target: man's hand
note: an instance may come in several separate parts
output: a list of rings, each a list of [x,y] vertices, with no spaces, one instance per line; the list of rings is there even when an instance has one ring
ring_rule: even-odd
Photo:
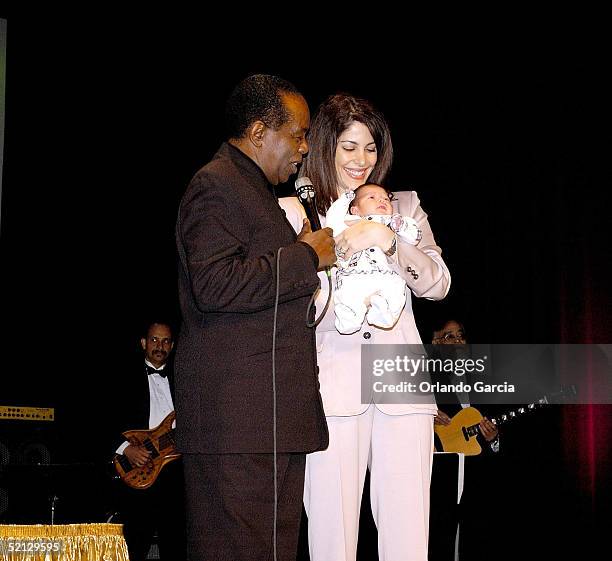
[[[494,440],[498,434],[498,430],[496,426],[488,419],[484,417],[479,424],[480,430],[483,436],[487,442]]]
[[[130,444],[124,449],[123,453],[129,460],[131,464],[139,467],[143,465],[149,461],[150,457],[150,452],[146,450],[145,446],[139,445],[134,445]]]
[[[434,418],[434,424],[441,425],[449,425],[451,421],[450,417],[447,414],[440,410],[439,409],[437,414]]]
[[[325,228],[312,233],[310,221],[306,218],[303,221],[303,226],[301,231],[298,236],[298,241],[305,242],[313,248],[317,254],[319,261],[318,269],[321,270],[332,265],[336,262],[335,245],[332,228]]]

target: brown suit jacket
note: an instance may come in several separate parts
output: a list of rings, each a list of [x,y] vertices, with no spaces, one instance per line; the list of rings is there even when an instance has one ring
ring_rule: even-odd
[[[309,452],[327,448],[328,436],[318,386],[314,329],[306,328],[306,311],[310,297],[319,284],[316,253],[308,245],[296,241],[296,234],[286,219],[261,169],[238,149],[224,142],[212,161],[195,175],[181,201],[176,232],[179,257],[179,294],[182,313],[182,322],[175,358],[177,433],[179,449],[185,453],[270,453],[273,449],[272,335],[276,286],[276,253],[280,247],[280,285],[276,337],[277,452]]]

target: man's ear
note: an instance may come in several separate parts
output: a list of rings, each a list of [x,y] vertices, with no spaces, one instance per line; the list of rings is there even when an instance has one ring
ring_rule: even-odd
[[[146,350],[146,340],[145,338],[141,338],[140,340],[141,344],[143,350]]]
[[[247,134],[248,138],[253,145],[259,148],[262,145],[267,127],[264,122],[260,121],[254,121],[250,126]]]
[[[349,214],[354,215],[358,215],[358,209],[354,206],[349,209]]]

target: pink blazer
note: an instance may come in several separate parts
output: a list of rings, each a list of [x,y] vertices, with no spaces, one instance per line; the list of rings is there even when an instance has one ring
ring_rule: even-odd
[[[365,322],[360,331],[349,335],[340,334],[335,328],[333,298],[325,317],[318,326],[316,333],[320,388],[326,416],[349,416],[361,414],[367,409],[369,403],[361,403],[361,345],[382,344],[417,344],[422,342],[417,329],[412,308],[411,294],[431,300],[442,300],[448,292],[451,280],[449,271],[441,256],[441,250],[436,244],[426,214],[422,209],[416,191],[396,192],[397,200],[393,201],[394,211],[414,218],[422,232],[422,238],[418,246],[413,246],[398,239],[397,252],[389,261],[391,265],[405,280],[409,289],[405,307],[396,325],[388,330],[378,328]],[[436,414],[436,404],[376,404],[383,413],[395,415],[414,413]],[[301,231],[303,219],[306,215],[302,206],[295,196],[279,199],[280,206],[285,210],[288,220],[297,232]],[[325,273],[320,272],[321,288],[316,301],[317,313],[321,312],[327,299],[328,283]],[[325,217],[320,216],[321,224],[325,228]]]

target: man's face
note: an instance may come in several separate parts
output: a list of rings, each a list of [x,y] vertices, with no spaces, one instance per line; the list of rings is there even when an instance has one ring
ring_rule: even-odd
[[[265,134],[258,162],[269,182],[274,185],[286,182],[290,176],[296,174],[304,156],[308,151],[308,146],[305,136],[310,124],[310,118],[308,106],[303,97],[295,94],[280,94],[289,117],[288,121],[277,130],[266,128]]]
[[[359,188],[356,193],[356,198],[354,203],[350,210],[350,214],[363,216],[370,215],[391,215],[393,211],[389,196],[384,188],[374,185],[367,185]]]
[[[465,344],[466,342],[465,334],[461,325],[455,321],[450,321],[445,324],[442,330],[434,332],[433,344],[444,344],[457,345]]]
[[[148,333],[146,338],[141,338],[141,344],[144,351],[146,359],[154,366],[158,368],[165,364],[173,347],[172,333],[169,327],[163,324],[153,324],[149,329]]]

